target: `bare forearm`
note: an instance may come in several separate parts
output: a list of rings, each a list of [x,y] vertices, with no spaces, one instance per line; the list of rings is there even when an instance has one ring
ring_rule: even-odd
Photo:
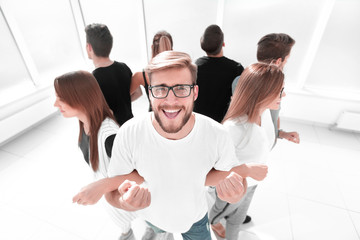
[[[119,186],[126,180],[133,181],[137,183],[138,184],[140,184],[144,182],[144,179],[140,176],[136,170],[135,170],[129,174],[116,176],[99,180],[104,182],[104,191],[105,193],[113,191],[118,189]]]
[[[132,102],[136,100],[140,97],[142,96],[142,92],[139,86],[131,95],[131,100]]]
[[[205,186],[215,186],[221,181],[227,177],[231,172],[235,172],[244,178],[248,177],[249,173],[249,169],[247,165],[245,164],[243,164],[233,168],[229,171],[221,171],[214,169],[211,170],[207,175],[206,179]]]
[[[237,166],[231,169],[231,171],[235,172],[241,176],[241,177],[245,178],[249,176],[250,170],[250,169],[247,164],[244,164]]]
[[[227,177],[230,173],[230,171],[220,171],[215,169],[211,169],[213,170],[210,170],[206,177],[205,186],[216,186],[219,182]]]
[[[119,203],[120,194],[117,190],[113,190],[115,191],[108,192],[105,194],[105,198],[109,204],[117,208],[121,208],[120,201]]]

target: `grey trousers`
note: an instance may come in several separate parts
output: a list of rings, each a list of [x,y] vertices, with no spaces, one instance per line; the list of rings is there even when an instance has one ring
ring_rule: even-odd
[[[209,220],[210,224],[216,224],[220,222],[220,220],[224,218],[226,221],[226,240],[237,240],[241,225],[245,219],[252,199],[257,186],[257,185],[248,187],[246,194],[238,203],[231,204],[222,200],[218,198],[217,194],[216,192],[216,197],[215,202],[209,213]]]

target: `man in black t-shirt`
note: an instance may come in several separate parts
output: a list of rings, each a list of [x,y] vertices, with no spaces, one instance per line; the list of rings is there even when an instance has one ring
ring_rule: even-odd
[[[130,95],[130,86],[132,75],[130,68],[124,63],[114,61],[109,58],[113,43],[113,38],[107,26],[103,24],[90,24],[85,27],[87,45],[86,43],[86,48],[88,56],[93,62],[95,69],[93,73],[99,84],[104,96],[118,123],[121,125],[128,120],[133,117],[131,105],[132,98]],[[137,92],[135,93],[141,95],[142,93]]]
[[[241,64],[224,56],[223,51],[223,47],[225,46],[224,39],[224,35],[220,27],[216,25],[209,25],[206,29],[201,38],[201,48],[206,52],[207,56],[201,57],[195,62],[198,67],[197,82],[199,89],[198,99],[195,101],[194,111],[207,116],[219,122],[221,122],[227,110],[232,95],[231,86],[232,82],[236,76],[240,75],[244,69]]]

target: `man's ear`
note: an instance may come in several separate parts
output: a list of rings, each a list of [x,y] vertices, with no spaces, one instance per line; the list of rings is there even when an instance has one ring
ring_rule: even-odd
[[[90,43],[86,43],[86,49],[89,53],[90,52],[92,51],[92,47]]]
[[[281,65],[283,61],[282,62],[282,58],[278,58],[275,62],[276,65],[279,66]]]
[[[193,89],[194,95],[194,100],[195,102],[198,97],[199,88],[198,85],[195,85]]]

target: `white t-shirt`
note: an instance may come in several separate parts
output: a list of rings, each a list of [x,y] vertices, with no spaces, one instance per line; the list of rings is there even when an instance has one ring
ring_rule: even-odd
[[[228,133],[222,125],[207,117],[195,113],[195,123],[193,129],[186,137],[179,140],[170,140],[163,137],[156,131],[151,122],[151,113],[134,118],[128,121],[120,128],[113,145],[112,158],[109,168],[109,176],[128,174],[136,169],[145,180],[146,185],[151,193],[151,203],[149,207],[137,212],[148,221],[162,230],[175,233],[183,233],[188,231],[194,223],[203,218],[207,211],[205,180],[208,173],[212,168],[228,172],[232,167],[239,165],[235,155],[234,145]]]
[[[101,179],[108,176],[107,169],[108,171],[108,167],[110,160],[106,152],[105,144],[105,140],[110,136],[114,134],[116,134],[119,129],[119,127],[115,121],[109,118],[106,118],[102,123],[98,132],[98,148],[99,162],[98,169],[94,174],[95,179]]]
[[[261,117],[261,126],[254,123],[247,122],[247,116],[240,117],[235,119],[225,121],[223,125],[224,125],[227,130],[230,134],[235,145],[235,150],[237,158],[240,162],[240,164],[251,163],[266,163],[268,155],[271,150],[275,140],[275,134],[274,127],[271,116],[270,112],[267,108],[264,112]],[[248,182],[248,186],[253,185],[258,183],[251,178],[247,178]]]

